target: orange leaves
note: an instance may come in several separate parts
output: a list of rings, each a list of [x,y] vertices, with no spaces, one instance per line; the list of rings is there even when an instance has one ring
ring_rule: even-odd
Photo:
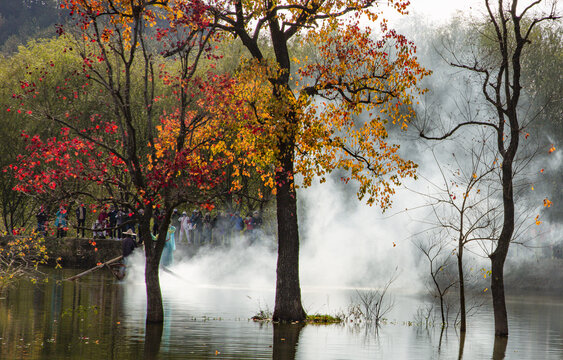
[[[110,41],[111,37],[114,33],[114,30],[112,29],[104,28],[100,37],[103,42],[107,42],[106,43]]]
[[[265,2],[252,0],[241,3],[246,20],[253,21],[266,16],[265,21],[279,21],[284,28],[303,21],[296,31],[307,28],[308,34],[304,40],[318,47],[318,51],[299,61],[301,67],[290,82],[288,70],[264,60],[240,64],[236,78],[201,73],[201,78],[186,76],[194,69],[191,64],[182,69],[188,58],[180,58],[182,49],[192,44],[185,35],[208,24],[206,3],[175,1],[153,6],[153,2],[134,2],[125,0],[106,1],[86,0],[65,0],[65,6],[84,19],[83,28],[88,47],[98,49],[83,62],[85,70],[101,67],[108,58],[99,54],[113,51],[112,62],[134,53],[135,47],[144,45],[143,29],[157,25],[157,19],[166,19],[166,25],[151,32],[159,43],[157,48],[164,49],[162,55],[181,59],[174,66],[164,67],[151,80],[168,91],[155,96],[151,109],[167,109],[167,113],[152,113],[161,123],[149,130],[156,132],[154,139],[142,139],[138,144],[150,144],[149,148],[143,148],[141,166],[150,188],[155,193],[166,187],[194,186],[206,190],[225,176],[219,169],[232,164],[233,188],[238,179],[256,171],[265,185],[275,190],[274,172],[283,151],[293,151],[296,145],[296,171],[304,175],[306,186],[314,176],[324,176],[335,168],[347,169],[347,179],[359,184],[358,196],[383,207],[390,205],[390,196],[402,177],[414,176],[416,165],[399,157],[399,146],[388,143],[385,122],[390,121],[405,129],[412,113],[409,109],[414,95],[424,91],[417,88],[419,80],[430,73],[416,61],[414,45],[383,23],[380,40],[374,40],[374,34],[360,23],[359,17],[376,18],[369,1],[337,0],[315,2],[289,1],[271,6],[282,6],[275,11]],[[108,171],[119,170],[122,175],[134,168],[130,163],[128,168],[118,154],[127,143],[119,136],[127,130],[116,123],[94,119],[91,130],[101,139],[122,140],[115,145],[116,151],[104,151],[101,157],[93,149],[72,147],[73,158],[57,163],[75,175],[93,181],[111,181]],[[407,1],[389,0],[389,4],[401,12],[405,11]],[[105,26],[95,33],[91,24],[99,20]],[[45,155],[42,161],[58,161],[57,155]],[[358,115],[373,114],[364,122],[358,122]],[[57,181],[63,174],[50,174],[49,180]],[[227,18],[234,16],[228,11],[217,11]],[[202,51],[211,59],[209,46]],[[338,19],[345,13],[353,15],[346,19]],[[233,3],[225,2],[220,5],[227,8]],[[141,198],[150,197],[149,189]],[[289,150],[279,149],[284,144]]]
[[[413,61],[407,65],[415,67],[416,76],[400,71],[405,64],[391,63],[387,53],[377,51],[377,45],[370,40],[368,34],[361,34],[357,27],[339,37],[330,39],[321,46],[324,61],[310,64],[300,70],[302,77],[313,77],[315,85],[305,92],[319,94],[330,100],[319,106],[311,105],[305,109],[318,111],[304,111],[300,113],[302,124],[297,142],[299,148],[295,170],[304,175],[304,186],[310,185],[314,175],[322,177],[333,169],[340,168],[347,170],[351,176],[346,177],[346,182],[353,178],[358,186],[357,194],[360,199],[365,198],[369,205],[376,203],[384,209],[390,205],[394,187],[400,185],[400,177],[415,177],[416,164],[401,158],[398,154],[399,147],[386,142],[387,134],[384,124],[385,120],[373,113],[383,114],[405,129],[412,111],[404,111],[403,106],[411,104],[410,94],[405,90],[416,86],[417,79],[428,74]],[[355,116],[366,112],[370,113],[371,120],[364,123],[356,123]],[[366,72],[357,72],[359,68]],[[346,37],[352,35],[357,37]]]
[[[236,115],[240,113],[233,103],[232,91],[233,81],[229,76],[222,76],[208,73],[203,77],[198,77],[188,80],[170,74],[168,85],[178,90],[178,96],[185,96],[193,99],[189,108],[185,109],[179,106],[169,111],[164,111],[160,118],[160,125],[156,126],[156,135],[152,144],[152,149],[147,155],[147,173],[150,188],[155,192],[168,187],[186,188],[191,187],[206,191],[223,182],[225,174],[221,169],[232,162],[234,158],[228,136],[236,136],[235,125],[238,126]]]
[[[546,208],[550,208],[552,204],[552,203],[548,198],[544,198],[543,202],[543,206]],[[540,215],[536,215],[536,216],[534,219],[534,223],[539,226],[542,222],[540,219]]]
[[[391,203],[391,197],[394,193],[394,187],[399,185],[401,177],[413,177],[417,166],[413,162],[402,159],[398,154],[399,147],[386,142],[387,133],[383,121],[373,120],[360,125],[353,123],[349,118],[340,118],[338,135],[325,129],[326,138],[307,139],[301,138],[299,145],[301,149],[307,149],[305,157],[297,156],[296,170],[303,174],[305,186],[310,185],[314,176],[322,176],[336,168],[344,169],[349,173],[348,177],[343,177],[343,181],[348,182],[353,179],[358,186],[357,196],[361,199],[365,198],[367,203],[371,205],[376,203],[385,210]],[[327,124],[328,119],[323,118],[320,123]]]
[[[140,45],[140,35],[143,27],[155,27],[158,18],[164,19],[170,13],[170,19],[182,17],[181,12],[192,8],[192,2],[177,1],[172,8],[158,3],[138,3],[128,0],[116,0],[112,1],[102,0],[63,0],[61,7],[71,10],[70,15],[76,18],[76,23],[83,32],[85,42],[99,42],[107,44],[118,39],[123,50],[128,51]],[[195,13],[201,16],[201,9],[191,12],[193,18]],[[96,30],[91,30],[93,23],[96,23]],[[184,10],[179,10],[182,5]]]
[[[302,124],[297,141],[299,147],[296,170],[304,175],[304,185],[310,185],[313,176],[321,176],[335,168],[346,169],[359,186],[357,195],[361,199],[365,197],[368,204],[378,203],[384,209],[391,204],[390,196],[394,193],[393,187],[400,184],[400,177],[415,177],[416,164],[401,158],[398,153],[399,147],[386,141],[387,133],[384,123],[388,120],[406,130],[410,116],[414,115],[411,106],[414,95],[426,91],[417,87],[419,80],[431,73],[417,63],[414,45],[401,35],[387,28],[383,21],[381,39],[376,41],[369,28],[362,27],[356,19],[336,27],[331,24],[310,31],[305,40],[310,43],[318,44],[319,58],[300,62],[301,66],[298,71],[301,88],[296,88],[306,107],[297,110]],[[321,105],[309,104],[311,95],[327,99]],[[363,122],[355,120],[360,115],[370,114],[370,118]],[[312,85],[303,85],[303,79],[307,79]]]
[[[202,209],[204,209],[208,211],[212,211],[215,207],[214,204],[208,203],[206,203],[201,205]]]

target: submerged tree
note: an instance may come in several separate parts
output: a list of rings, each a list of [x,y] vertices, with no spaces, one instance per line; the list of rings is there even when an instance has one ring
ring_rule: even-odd
[[[383,20],[380,33],[373,32],[371,26],[380,16],[376,1],[293,0],[277,2],[245,1],[237,0],[227,3],[210,2],[209,12],[215,17],[218,29],[239,39],[250,54],[256,73],[266,73],[268,94],[261,106],[255,102],[249,103],[252,108],[259,110],[255,119],[265,130],[268,150],[275,160],[274,179],[277,204],[278,252],[276,294],[273,318],[280,321],[302,321],[306,315],[301,303],[301,293],[299,279],[299,243],[295,183],[295,175],[303,175],[305,185],[309,185],[315,175],[323,177],[337,167],[347,170],[350,175],[345,179],[359,182],[358,197],[366,197],[369,204],[377,203],[384,208],[389,207],[394,186],[399,184],[400,178],[414,175],[415,164],[399,157],[397,146],[387,143],[386,120],[406,126],[410,114],[409,109],[419,79],[429,73],[417,63],[414,44],[387,27]],[[404,14],[407,3],[402,1],[387,1],[393,8]],[[299,46],[310,47],[314,51],[303,58],[297,59]],[[359,19],[367,19],[367,27],[361,24]],[[368,117],[359,121],[360,114]]]
[[[490,52],[479,48],[470,59],[462,60],[460,54],[455,54],[451,64],[456,67],[467,70],[479,77],[483,98],[491,106],[493,113],[490,118],[481,119],[475,118],[459,123],[444,135],[431,135],[431,130],[423,129],[419,135],[427,139],[438,140],[446,139],[465,126],[482,126],[493,131],[496,143],[497,163],[500,168],[500,180],[502,188],[503,219],[500,233],[496,242],[495,248],[489,256],[492,265],[491,288],[495,321],[495,335],[508,336],[508,326],[504,288],[504,265],[515,228],[514,167],[518,152],[520,138],[525,136],[523,129],[525,123],[521,118],[520,110],[522,90],[526,85],[522,81],[522,63],[523,53],[530,41],[530,35],[535,27],[542,22],[557,19],[555,1],[545,13],[535,9],[545,2],[541,1],[526,2],[523,6],[516,0],[507,2],[499,0],[496,6],[492,0],[485,0],[485,6],[488,14],[487,21],[493,28],[488,40],[494,44]]]
[[[458,282],[458,281],[449,269],[452,265],[449,248],[446,246],[447,242],[443,239],[436,240],[434,239],[424,240],[420,239],[415,242],[415,246],[422,252],[428,263],[431,283],[428,287],[430,293],[434,298],[438,298],[440,306],[441,325],[444,329],[448,324],[448,312],[446,298],[448,293]]]
[[[26,93],[21,100],[41,92],[53,91],[53,99],[33,108],[33,117],[37,120],[59,125],[60,136],[43,139],[39,136],[24,134],[28,144],[28,151],[13,168],[20,183],[18,190],[43,193],[52,191],[70,181],[79,181],[83,186],[79,195],[89,197],[99,204],[112,203],[136,218],[139,224],[139,238],[144,243],[147,304],[147,322],[163,322],[163,309],[158,270],[172,211],[177,205],[188,202],[197,205],[204,205],[210,201],[216,186],[226,180],[222,168],[233,161],[234,157],[226,141],[240,124],[235,114],[232,90],[233,80],[228,76],[197,69],[202,60],[210,63],[215,59],[210,42],[214,35],[210,22],[204,15],[205,8],[200,1],[88,1],[69,0],[64,3],[74,17],[75,26],[66,32],[75,34],[66,51],[73,51],[81,58],[82,68],[68,70],[68,77],[82,79],[80,86],[74,87],[65,79],[55,87],[45,87],[37,82],[21,84]],[[156,241],[151,240],[150,222],[155,208],[160,208],[164,214]],[[49,77],[50,68],[62,65],[51,63],[40,69],[37,76]]]
[[[428,193],[416,192],[428,200],[427,206],[431,208],[431,214],[432,220],[424,220],[431,224],[431,233],[437,235],[436,243],[416,244],[429,261],[431,269],[430,273],[441,301],[443,296],[441,286],[436,282],[437,274],[434,269],[446,268],[449,264],[448,260],[440,260],[441,253],[445,246],[444,239],[453,239],[449,248],[456,257],[458,278],[456,282],[451,285],[457,285],[459,292],[459,303],[460,331],[465,332],[467,319],[466,300],[466,279],[464,257],[465,251],[470,251],[475,254],[480,245],[482,250],[486,254],[491,242],[494,242],[499,231],[499,216],[501,204],[498,195],[500,191],[496,185],[494,178],[497,167],[492,159],[488,159],[488,142],[484,139],[478,145],[463,153],[459,148],[462,140],[458,141],[458,149],[453,156],[456,168],[446,172],[433,151],[434,158],[441,178],[440,184],[429,181],[432,190]],[[437,267],[435,263],[443,263]]]

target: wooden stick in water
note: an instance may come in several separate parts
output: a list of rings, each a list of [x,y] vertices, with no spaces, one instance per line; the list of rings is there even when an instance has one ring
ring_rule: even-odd
[[[69,281],[73,281],[81,277],[101,268],[105,266],[116,262],[122,259],[124,257],[121,255],[113,259],[109,260],[90,269],[66,279],[64,280]]]

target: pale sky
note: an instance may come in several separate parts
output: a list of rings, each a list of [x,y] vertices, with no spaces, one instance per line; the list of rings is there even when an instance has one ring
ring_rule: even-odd
[[[426,16],[431,19],[439,21],[445,21],[450,18],[459,10],[466,12],[474,11],[477,9],[484,9],[484,5],[483,0],[411,0],[410,12]]]
[[[464,14],[472,13],[473,15],[486,12],[484,4],[484,0],[410,0],[409,11],[408,17],[412,17],[416,16],[419,19],[424,18],[429,21],[434,22],[438,25],[440,25],[446,22],[454,16],[459,10]],[[395,20],[401,21],[401,22],[405,21],[405,17],[397,14],[396,11],[390,10],[392,11],[385,11],[384,16],[389,21],[392,26]]]
[[[415,15],[427,17],[431,21],[435,21],[438,23],[442,23],[453,17],[458,10],[465,14],[469,14],[482,16],[486,16],[485,0],[410,0],[411,3],[409,7],[410,16]],[[534,6],[534,10],[542,12],[550,12],[552,4],[555,0],[543,0],[538,6]],[[535,0],[518,0],[518,9],[521,11]],[[560,13],[563,10],[560,2],[556,12]],[[498,1],[491,1],[491,5],[494,9],[498,3]]]

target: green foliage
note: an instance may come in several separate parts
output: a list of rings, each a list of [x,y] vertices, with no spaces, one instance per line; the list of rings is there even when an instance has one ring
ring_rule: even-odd
[[[0,80],[3,85],[0,89],[0,144],[0,169],[5,169],[10,164],[18,164],[18,155],[24,153],[25,143],[20,141],[22,132],[38,134],[43,137],[52,137],[58,132],[50,123],[46,123],[42,113],[45,109],[55,108],[59,111],[68,111],[67,103],[55,89],[72,85],[73,73],[80,69],[81,61],[66,37],[52,39],[31,40],[26,46],[19,46],[17,52],[7,57],[0,57]],[[66,196],[60,191],[55,197],[34,199],[11,190],[16,185],[13,173],[2,171],[0,175],[1,212],[5,230],[10,232],[18,228],[33,228],[33,215],[38,203],[44,203],[48,209],[53,202],[55,208],[57,201]],[[34,85],[35,90],[26,95],[26,106],[23,105],[23,95]],[[84,103],[83,112],[88,113],[91,109],[87,108],[88,103]],[[29,111],[30,107],[38,110]]]
[[[336,324],[340,323],[344,321],[342,317],[338,315],[333,316],[325,314],[315,314],[313,315],[307,315],[306,319],[307,323],[318,325],[329,324]]]

